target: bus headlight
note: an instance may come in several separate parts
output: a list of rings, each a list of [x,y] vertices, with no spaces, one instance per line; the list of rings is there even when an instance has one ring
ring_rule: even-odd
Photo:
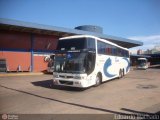
[[[58,78],[60,76],[56,74],[53,75],[54,78]]]
[[[74,76],[74,79],[82,79],[81,76]]]
[[[74,79],[85,79],[87,77],[83,76],[74,76]]]

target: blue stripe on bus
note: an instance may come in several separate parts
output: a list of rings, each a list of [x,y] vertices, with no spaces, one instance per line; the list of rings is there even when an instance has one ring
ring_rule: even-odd
[[[123,58],[127,63],[126,72],[128,72],[130,67],[130,63],[128,59],[127,58]]]
[[[111,74],[108,72],[108,68],[113,64],[111,64],[111,60],[112,59],[108,58],[105,63],[103,69],[105,76],[109,77],[110,78],[115,76],[115,74]]]

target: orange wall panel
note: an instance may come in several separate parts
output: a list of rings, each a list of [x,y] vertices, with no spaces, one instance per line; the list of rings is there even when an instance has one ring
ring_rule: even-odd
[[[21,70],[24,71],[29,71],[30,64],[31,58],[31,54],[28,52],[8,52],[0,51],[0,59],[2,58],[6,59],[9,70],[10,71],[17,71],[18,65],[22,66],[21,67]]]
[[[46,57],[42,56],[34,56],[34,69],[33,67],[34,70],[32,71],[37,72],[41,72],[39,71],[44,72],[46,69],[47,71],[47,68],[48,62],[45,62],[44,59]]]

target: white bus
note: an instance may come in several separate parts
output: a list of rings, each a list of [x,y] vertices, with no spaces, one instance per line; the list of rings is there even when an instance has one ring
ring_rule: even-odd
[[[140,69],[144,69],[145,71],[148,67],[148,60],[145,58],[138,58],[138,64],[137,68]]]
[[[66,37],[59,39],[57,48],[57,52],[55,52],[54,66],[53,79],[53,83],[56,85],[61,85],[68,86],[85,88],[91,86],[97,86],[101,84],[102,82],[113,79],[114,78],[121,78],[126,74],[128,73],[130,69],[129,50],[120,46],[117,45],[104,39],[100,39],[100,38],[88,35],[78,35],[74,36]]]

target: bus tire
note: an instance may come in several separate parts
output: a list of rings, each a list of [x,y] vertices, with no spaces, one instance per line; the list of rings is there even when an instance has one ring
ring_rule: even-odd
[[[99,86],[102,82],[102,76],[99,72],[96,77],[96,82],[95,87]]]
[[[122,75],[125,76],[125,72],[123,68],[123,72]]]
[[[119,76],[118,77],[119,79],[123,77],[123,74],[121,68],[119,71]]]

